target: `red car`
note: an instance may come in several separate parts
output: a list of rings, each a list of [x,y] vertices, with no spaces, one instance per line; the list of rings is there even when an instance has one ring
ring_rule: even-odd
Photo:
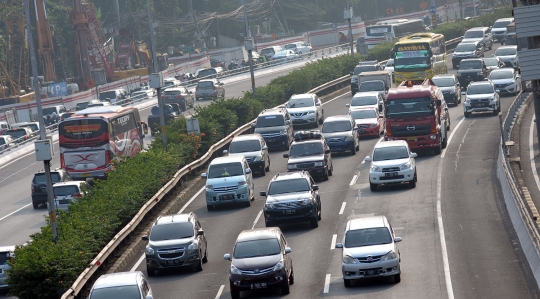
[[[357,126],[357,131],[360,136],[372,136],[379,137],[384,131],[385,125],[385,121],[384,116],[380,115],[378,109],[373,107],[363,108],[352,109],[348,112],[354,120]]]

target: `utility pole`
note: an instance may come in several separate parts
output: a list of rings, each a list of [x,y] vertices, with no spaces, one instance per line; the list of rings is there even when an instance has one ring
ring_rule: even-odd
[[[32,78],[32,85],[35,92],[38,115],[38,119],[40,128],[40,140],[46,140],[45,124],[44,122],[42,106],[38,78],[37,65],[34,47],[34,43],[31,24],[28,0],[24,0],[26,24],[26,30],[28,37],[28,42],[31,62]],[[56,243],[58,241],[55,205],[53,195],[52,181],[50,171],[50,160],[44,160],[44,169],[46,178],[48,210],[52,228],[53,241]]]
[[[160,71],[158,62],[155,43],[154,36],[154,30],[153,25],[152,14],[150,6],[150,0],[146,0],[149,26],[150,34],[151,46],[153,61],[153,68],[152,73],[157,73]],[[162,137],[162,141],[163,149],[167,152],[167,141],[165,128],[164,105],[161,95],[161,88],[157,88],[157,97],[159,109],[160,118],[160,122]]]
[[[117,16],[118,27],[118,31],[121,27],[121,22],[120,15],[119,4],[118,0],[114,0],[114,6],[115,12]]]
[[[459,0],[459,5],[460,15],[460,19],[463,19],[463,5],[462,0]]]
[[[255,80],[253,64],[253,57],[252,53],[253,47],[253,40],[250,33],[248,24],[247,13],[247,6],[246,1],[248,0],[243,0],[244,2],[243,8],[245,27],[245,38],[244,45],[248,53],[248,59],[250,67],[250,71],[252,87],[252,93],[254,98],[256,97],[256,93]]]
[[[347,19],[348,23],[349,35],[350,40],[349,40],[351,55],[354,55],[354,42],[353,37],[351,20],[353,16],[353,10],[352,6],[349,1],[350,0],[347,0],[347,6],[345,10],[344,11],[344,18]]]

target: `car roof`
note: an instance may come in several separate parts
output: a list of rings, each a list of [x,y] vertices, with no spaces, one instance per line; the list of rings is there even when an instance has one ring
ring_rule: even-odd
[[[489,27],[474,27],[467,30],[468,31],[472,31],[485,30],[489,29]]]
[[[517,49],[517,45],[508,45],[504,46],[501,46],[496,50],[501,49],[506,49],[508,48]]]
[[[347,230],[353,230],[369,228],[380,227],[387,227],[388,222],[385,216],[371,216],[369,217],[362,217],[356,218],[349,220],[348,224],[347,225]]]
[[[15,245],[10,245],[12,246],[0,246],[0,252],[14,252],[16,247]]]
[[[325,118],[324,122],[326,123],[327,122],[341,121],[346,120],[350,120],[350,115],[337,115],[333,116],[330,116]]]
[[[478,44],[481,42],[477,40],[465,40],[461,42],[457,45],[462,44]]]
[[[204,80],[199,80],[198,83],[203,82],[214,82],[218,80],[214,79],[202,79]]]
[[[499,21],[511,21],[515,19],[513,17],[509,17],[507,18],[501,18],[496,20],[496,22]]]
[[[434,78],[445,78],[452,77],[450,78],[455,78],[457,77],[453,74],[440,74],[433,77]]]
[[[259,140],[263,137],[259,134],[245,134],[247,135],[242,135],[236,136],[234,137],[231,143],[236,141],[247,140]]]
[[[245,159],[244,156],[240,155],[234,155],[232,156],[220,157],[213,159],[210,163],[210,165],[224,164],[226,163],[237,162],[241,162]]]
[[[185,213],[181,214],[175,214],[165,215],[161,216],[156,220],[154,225],[161,225],[171,223],[182,223],[189,222],[189,220],[192,216],[192,214],[190,213]]]
[[[247,230],[242,231],[238,236],[236,242],[240,242],[266,239],[279,238],[279,235],[280,229],[276,227],[269,227],[265,228],[259,228]]]
[[[490,81],[472,81],[474,82],[470,82],[468,86],[475,85],[492,85],[494,84]]]
[[[107,274],[100,276],[93,286],[93,289],[98,289],[112,287],[128,285],[137,285],[137,279],[141,274],[140,270],[135,272],[123,272]]]
[[[349,112],[356,111],[363,111],[368,110],[377,111],[378,109],[377,107],[371,106],[354,106],[349,108]]]
[[[396,140],[392,141],[389,141],[379,142],[373,147],[376,148],[382,148],[398,146],[408,146],[407,142],[403,140]]]
[[[262,111],[259,115],[259,116],[262,115],[281,114],[285,114],[286,113],[286,109],[284,108],[270,108]]]
[[[502,72],[515,73],[515,70],[512,68],[498,68],[500,69],[495,69],[491,71],[491,74],[494,73]]]
[[[38,124],[39,126],[39,122],[19,122],[21,123],[17,123],[10,125],[13,126],[17,126],[29,124]]]
[[[65,170],[61,168],[54,168],[56,169],[51,169],[50,172],[65,172]],[[42,169],[36,172],[35,173],[35,174],[39,174],[44,173],[44,170]]]
[[[305,98],[309,97],[311,97],[309,98],[314,97],[315,94],[311,93],[306,93],[302,94],[296,94],[292,95],[290,99]]]
[[[309,175],[309,173],[305,171],[296,171],[292,172],[289,172],[279,173],[274,176],[271,181],[271,182],[276,181],[290,180],[291,179],[305,178],[307,179]]]
[[[368,91],[366,92],[357,92],[353,97],[353,98],[358,96],[358,97],[365,96],[378,96],[379,94],[379,92],[377,91]],[[365,81],[363,82],[367,82],[369,81]]]
[[[84,181],[68,181],[66,182],[59,182],[54,184],[53,187],[62,186],[69,186],[71,185],[79,187],[81,183],[84,183]]]
[[[483,61],[483,58],[466,58],[468,59],[464,59],[461,61]]]

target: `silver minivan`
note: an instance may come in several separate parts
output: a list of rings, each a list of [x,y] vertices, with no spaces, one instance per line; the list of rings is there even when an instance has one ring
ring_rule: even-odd
[[[7,270],[11,269],[11,266],[8,265],[8,261],[12,259],[14,256],[15,246],[3,246],[1,247],[0,248],[0,290],[6,289],[10,288],[9,287],[7,283]]]
[[[137,271],[133,272],[122,272],[102,275],[97,279],[92,288],[88,297],[90,299],[128,298],[133,299],[152,299],[153,295],[152,290],[148,281],[141,271]]]

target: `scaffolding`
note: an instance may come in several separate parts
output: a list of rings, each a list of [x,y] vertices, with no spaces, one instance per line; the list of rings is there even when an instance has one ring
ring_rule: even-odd
[[[28,80],[29,60],[25,29],[24,0],[6,0],[6,5],[3,18],[5,22],[7,36],[6,37],[6,45],[3,57],[0,57],[0,97],[14,97],[22,95],[28,87]]]

